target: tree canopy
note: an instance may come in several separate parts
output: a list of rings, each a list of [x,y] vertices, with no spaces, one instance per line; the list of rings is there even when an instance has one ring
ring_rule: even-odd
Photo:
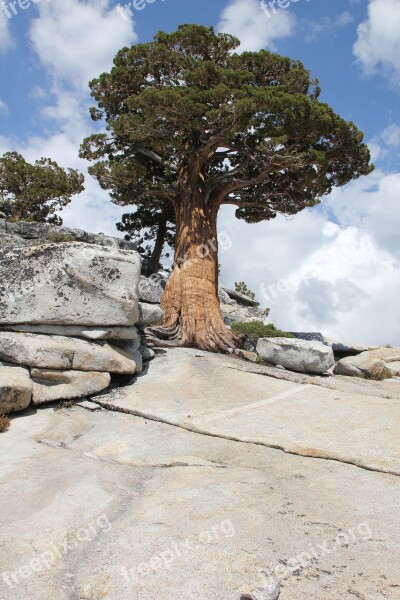
[[[17,221],[26,220],[52,223],[58,225],[62,225],[62,220],[56,213],[69,204],[73,195],[82,192],[84,188],[84,176],[74,169],[64,169],[55,162],[49,158],[41,158],[33,164],[28,163],[18,152],[7,152],[0,159],[0,212],[4,213],[6,217]]]
[[[182,25],[172,35],[160,31],[152,42],[122,49],[115,58],[113,70],[90,82],[92,94],[99,106],[90,110],[93,120],[106,119],[108,133],[94,135],[86,139],[81,154],[91,160],[106,159],[95,164],[90,170],[104,188],[112,190],[112,198],[119,204],[151,201],[155,198],[174,199],[187,183],[188,164],[200,174],[207,200],[238,205],[237,217],[252,223],[273,218],[278,213],[293,214],[306,207],[315,205],[323,195],[359,176],[371,172],[369,149],[362,142],[363,136],[353,123],[344,121],[326,104],[319,101],[320,87],[300,62],[267,51],[234,53],[240,41],[229,34],[215,34],[213,29],[195,25]]]

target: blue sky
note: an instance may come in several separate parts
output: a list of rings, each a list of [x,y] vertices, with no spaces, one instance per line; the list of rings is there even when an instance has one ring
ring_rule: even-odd
[[[271,315],[278,325],[291,329],[316,329],[334,337],[353,338],[369,343],[390,343],[400,345],[399,270],[400,250],[398,239],[400,216],[400,0],[286,0],[287,8],[274,11],[256,0],[155,0],[139,10],[133,9],[123,17],[114,0],[38,0],[23,10],[16,2],[14,15],[8,1],[4,0],[0,19],[0,153],[15,148],[32,160],[41,156],[50,156],[64,165],[85,169],[85,163],[78,158],[79,142],[95,128],[87,116],[91,102],[87,90],[87,81],[112,65],[113,56],[120,47],[150,40],[159,29],[170,31],[186,21],[209,25],[238,36],[242,42],[241,49],[257,50],[267,48],[301,60],[320,81],[323,99],[345,118],[353,121],[362,129],[371,148],[377,169],[371,176],[350,184],[325,199],[319,208],[305,212],[289,220],[278,218],[274,222],[251,226],[237,221],[228,207],[221,215],[219,225],[232,239],[232,248],[221,252],[222,277],[227,285],[245,279],[263,303],[272,307]],[[88,175],[85,192],[64,211],[64,224],[116,234],[114,225],[122,211],[110,203],[107,196]],[[278,291],[278,283],[290,280],[288,291]]]

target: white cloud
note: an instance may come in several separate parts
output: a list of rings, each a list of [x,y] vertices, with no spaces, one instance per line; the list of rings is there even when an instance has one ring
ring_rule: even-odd
[[[275,49],[274,41],[287,37],[294,33],[295,25],[296,21],[294,15],[288,10],[279,10],[274,13],[265,14],[258,0],[232,0],[222,11],[218,27],[218,31],[232,34],[239,38],[241,42],[240,50],[245,51],[256,51],[262,48]]]
[[[84,3],[77,0],[54,0],[39,5],[40,17],[35,19],[31,29],[31,40],[42,64],[59,80],[75,86],[85,88],[90,79],[95,77],[112,66],[112,60],[117,51],[125,45],[131,45],[136,39],[132,19],[123,18],[116,8],[110,7],[108,0],[90,0]]]
[[[324,17],[318,20],[308,19],[303,19],[301,23],[302,28],[305,32],[305,41],[309,42],[317,39],[323,36],[332,36],[341,28],[351,24],[354,20],[353,16],[350,12],[346,11],[339,14],[335,17]]]
[[[359,25],[358,30],[358,39],[354,46],[354,54],[357,57],[367,73],[372,73],[378,68],[383,68],[386,73],[394,84],[400,84],[400,2],[397,0],[370,0],[368,8],[368,18]]]
[[[363,343],[400,345],[400,249],[398,243],[398,224],[400,220],[400,173],[388,174],[376,171],[370,175],[335,191],[323,201],[321,207],[304,211],[289,219],[279,217],[272,221],[251,226],[234,218],[234,207],[228,207],[221,213],[219,228],[229,233],[234,246],[229,250],[221,250],[219,259],[222,266],[222,281],[231,286],[236,281],[245,280],[263,306],[270,306],[273,323],[282,328],[295,331],[320,331],[324,334],[346,341],[358,341]],[[332,214],[337,218],[338,222],[332,222]]]
[[[8,24],[8,19],[5,13],[0,11],[0,54],[7,51],[12,45],[12,41],[10,35]]]
[[[393,124],[392,124],[386,128],[385,129],[382,133],[382,137],[384,142],[389,146],[399,146],[400,144],[400,126]]]

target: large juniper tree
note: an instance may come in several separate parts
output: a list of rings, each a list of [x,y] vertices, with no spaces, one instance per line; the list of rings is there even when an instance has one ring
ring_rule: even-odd
[[[84,190],[84,176],[74,169],[65,169],[49,158],[41,158],[31,165],[18,152],[7,152],[0,159],[0,212],[4,213],[7,218],[15,221],[26,220],[51,223],[62,226],[62,219],[55,213],[70,203],[72,196]]]
[[[195,25],[183,25],[174,33],[159,32],[152,42],[122,49],[114,59],[114,68],[90,83],[91,92],[98,105],[90,111],[94,120],[106,119],[107,134],[96,134],[84,140],[81,155],[97,162],[89,169],[104,188],[112,190],[112,200],[118,204],[152,203],[161,199],[173,206],[176,218],[175,266],[165,290],[162,302],[165,313],[164,331],[184,344],[211,350],[225,350],[235,342],[234,336],[225,326],[220,314],[217,292],[218,263],[217,254],[217,215],[221,206],[229,204],[237,206],[236,216],[250,224],[271,219],[279,214],[292,215],[305,208],[315,206],[324,194],[372,170],[368,148],[363,143],[363,136],[353,123],[344,121],[326,104],[319,101],[319,86],[301,63],[266,51],[234,53],[240,42],[228,34],[216,34],[213,29]]]

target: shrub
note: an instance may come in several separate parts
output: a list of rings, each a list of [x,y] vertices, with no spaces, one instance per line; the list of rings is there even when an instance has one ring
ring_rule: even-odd
[[[247,285],[243,282],[236,282],[235,285],[235,291],[244,295],[254,300],[255,298],[255,293],[248,289]]]
[[[292,334],[282,331],[278,329],[272,324],[265,325],[262,321],[255,321],[257,320],[247,323],[239,322],[241,323],[235,323],[232,325],[232,329],[236,334],[240,335],[245,336],[252,341],[256,341],[260,338],[267,337],[278,337],[295,338]]]
[[[52,242],[53,243],[59,243],[70,242],[74,241],[74,237],[72,236],[73,235],[54,232],[55,233],[51,233],[48,237],[48,241]]]

